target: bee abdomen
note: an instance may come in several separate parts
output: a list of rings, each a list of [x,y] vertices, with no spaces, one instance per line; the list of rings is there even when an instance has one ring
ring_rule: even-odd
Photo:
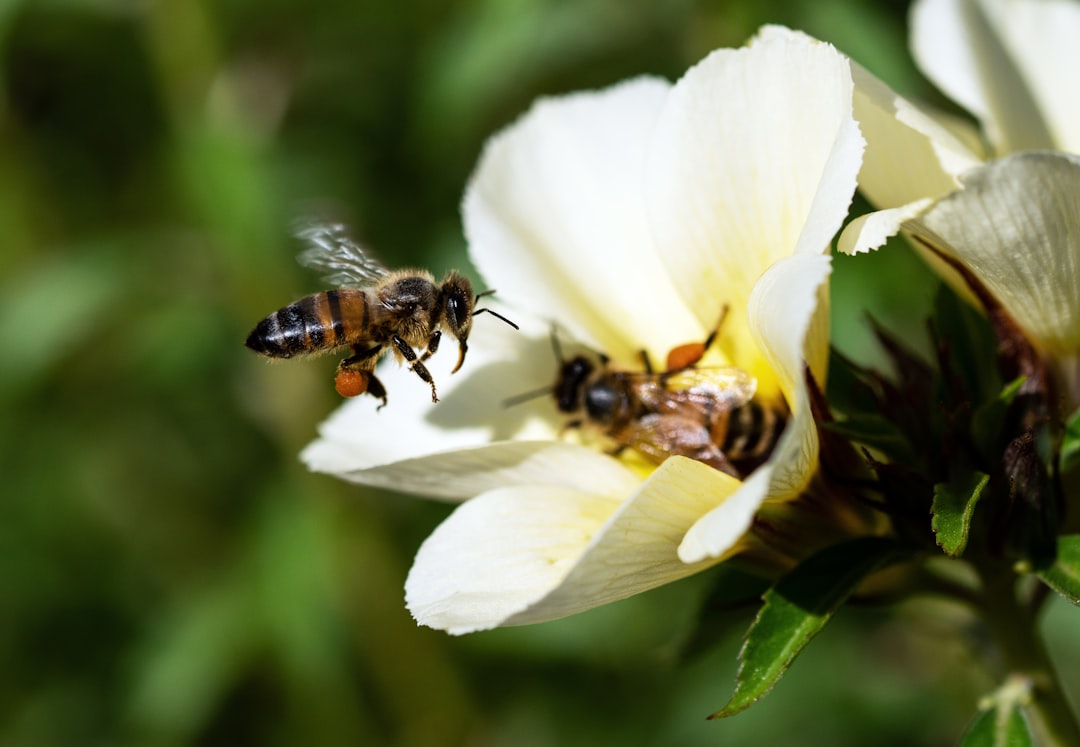
[[[746,404],[731,411],[728,415],[725,432],[722,440],[721,449],[730,460],[738,462],[762,462],[769,456],[778,439],[785,421],[784,417],[773,409],[764,406],[756,400],[752,400]]]
[[[305,297],[271,314],[258,323],[246,340],[246,346],[259,353],[270,357],[284,358],[317,353],[332,349],[345,343],[339,295],[338,291],[328,291]]]

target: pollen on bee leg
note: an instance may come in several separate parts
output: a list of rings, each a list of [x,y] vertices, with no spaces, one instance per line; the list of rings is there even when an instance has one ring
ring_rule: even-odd
[[[705,344],[701,342],[693,342],[680,345],[673,348],[668,352],[666,362],[666,371],[677,371],[692,366],[702,359],[705,353]]]
[[[365,373],[354,369],[340,367],[335,377],[335,388],[339,395],[346,398],[356,397],[368,390],[368,378]]]

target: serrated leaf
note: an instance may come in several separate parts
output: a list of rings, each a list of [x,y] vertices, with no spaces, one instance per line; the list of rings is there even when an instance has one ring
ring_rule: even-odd
[[[903,553],[893,540],[879,537],[863,537],[826,548],[801,563],[764,594],[764,604],[748,631],[740,656],[740,664],[735,691],[728,703],[710,718],[728,717],[745,709],[765,695],[781,678],[797,655],[825,625],[836,610],[869,574],[902,557]]]
[[[1060,455],[1060,471],[1065,474],[1080,465],[1080,410],[1078,410],[1068,419],[1062,443]]]
[[[1014,706],[1010,708],[994,708],[978,714],[961,739],[960,747],[1033,747],[1033,740],[1025,718],[1019,708]]]
[[[1038,573],[1039,578],[1049,586],[1074,604],[1080,606],[1080,535],[1067,535],[1059,538],[1057,544],[1057,555],[1055,561],[1045,569]]]
[[[978,471],[958,476],[945,483],[939,483],[934,486],[934,497],[932,507],[932,528],[935,533],[937,544],[951,557],[960,557],[966,547],[975,507],[989,481],[989,475]]]

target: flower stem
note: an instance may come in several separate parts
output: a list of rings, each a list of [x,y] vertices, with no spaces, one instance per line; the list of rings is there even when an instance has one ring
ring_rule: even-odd
[[[1038,744],[1048,747],[1069,747],[1080,744],[1080,727],[1062,689],[1061,684],[1038,630],[1036,613],[1018,600],[1016,586],[1016,576],[1011,571],[1003,572],[989,571],[984,568],[979,570],[983,581],[982,609],[985,621],[1000,649],[1007,672],[1006,679],[1022,679],[1030,683],[1031,698],[1025,704],[1025,713]]]

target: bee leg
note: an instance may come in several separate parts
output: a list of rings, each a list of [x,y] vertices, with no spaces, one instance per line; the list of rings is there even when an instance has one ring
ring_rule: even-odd
[[[374,366],[383,349],[383,345],[376,345],[370,348],[363,348],[359,345],[350,346],[354,354],[339,362],[338,371],[335,381],[339,392],[346,396],[357,396],[366,392],[381,400],[380,409],[387,404],[387,394],[385,388],[373,374]],[[362,376],[362,380],[357,380],[356,375],[343,375],[343,372],[356,372]]]
[[[675,373],[695,366],[712,346],[716,340],[728,314],[729,306],[725,303],[721,309],[720,315],[715,325],[702,342],[688,343],[674,347],[668,353],[666,364],[666,372]]]
[[[350,346],[354,354],[339,363],[339,368],[354,368],[359,370],[363,370],[367,367],[359,365],[378,357],[384,347],[381,344],[365,349],[358,345]]]
[[[575,420],[570,420],[564,423],[559,433],[560,437],[566,436],[567,431],[579,429],[584,425],[584,421],[581,419],[573,419]]]
[[[379,379],[375,376],[374,372],[367,372],[367,392],[371,394],[375,397],[381,399],[381,403],[376,409],[380,410],[387,405],[387,393],[385,387]]]
[[[648,353],[644,348],[639,351],[639,356],[643,365],[645,373],[652,374],[654,370],[651,359]]]
[[[617,458],[629,447],[625,444],[619,444],[607,450],[607,455]]]
[[[416,373],[422,380],[430,385],[433,403],[438,402],[435,384],[429,371],[413,349],[407,342],[398,335],[393,335],[392,340],[399,353],[405,358],[405,360],[411,363],[410,370]]]
[[[429,339],[425,353],[421,356],[420,361],[427,361],[431,356],[437,352],[442,334],[440,330],[436,330]]]

